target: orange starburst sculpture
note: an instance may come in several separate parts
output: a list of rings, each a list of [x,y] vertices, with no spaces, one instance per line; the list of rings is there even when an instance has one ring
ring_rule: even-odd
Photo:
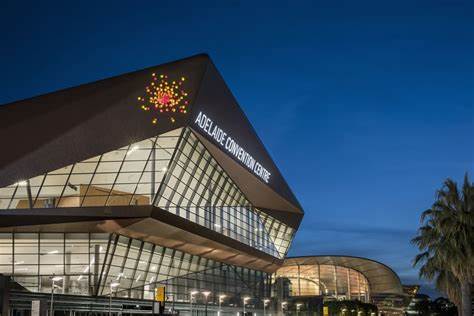
[[[169,80],[167,75],[162,74],[158,76],[153,72],[151,82],[145,89],[146,94],[144,96],[138,97],[140,108],[144,111],[153,112],[152,123],[157,124],[161,115],[166,115],[173,124],[176,121],[175,114],[183,114],[187,113],[188,102],[187,98],[188,94],[183,88],[183,85],[187,78],[182,77],[177,80]]]

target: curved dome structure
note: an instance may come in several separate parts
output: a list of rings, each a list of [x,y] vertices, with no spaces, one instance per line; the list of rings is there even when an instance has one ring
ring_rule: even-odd
[[[290,283],[290,296],[300,296],[319,295],[328,296],[340,299],[359,299],[362,301],[370,301],[370,297],[386,294],[403,294],[402,285],[399,278],[395,272],[387,266],[379,262],[361,257],[341,256],[308,256],[304,257],[295,257],[287,258],[282,267],[275,273],[275,278],[286,278]]]

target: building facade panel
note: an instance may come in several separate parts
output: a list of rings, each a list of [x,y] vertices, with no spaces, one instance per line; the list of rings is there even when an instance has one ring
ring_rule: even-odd
[[[200,56],[9,104],[1,108],[1,131],[17,137],[25,146],[13,147],[0,163],[0,222],[4,218],[0,235],[0,273],[9,276],[26,291],[37,293],[55,292],[67,295],[104,296],[137,299],[152,299],[156,288],[165,285],[170,299],[175,302],[193,302],[192,291],[211,291],[209,300],[216,303],[220,295],[225,295],[228,305],[241,306],[243,297],[258,302],[270,295],[271,273],[283,262],[304,212],[207,55]],[[203,100],[209,100],[207,110],[215,114],[211,107],[226,108],[220,136],[227,129],[243,147],[211,148],[194,122],[196,110],[203,110]],[[3,118],[17,118],[21,113],[32,114],[16,126]],[[224,161],[244,162],[237,168]],[[240,122],[228,121],[233,116]],[[74,116],[67,121],[67,113]]]
[[[283,258],[286,254],[295,231],[294,229],[260,211],[251,204],[239,188],[212,156],[190,129],[186,129],[174,155],[173,160],[157,195],[156,206],[169,211],[186,219],[244,243],[276,257]]]
[[[0,189],[0,209],[56,208],[102,206],[135,205],[150,205],[165,173],[181,133],[181,128],[173,131],[126,146],[116,150],[99,155],[29,179],[24,179]]]
[[[181,302],[189,301],[191,292],[195,290],[208,290],[217,295],[226,295],[229,301],[239,300],[242,296],[263,297],[269,293],[269,274],[259,271],[228,265],[173,249],[159,246],[136,239],[114,234],[54,233],[0,233],[0,274],[10,275],[14,280],[29,291],[36,292],[50,293],[54,280],[55,293],[81,295],[104,295],[140,299],[153,299],[155,288],[165,286],[168,294],[176,301]]]
[[[273,283],[276,283],[278,278],[286,278],[289,282],[289,292],[290,296],[320,296],[331,297],[338,300],[345,299],[357,299],[363,301],[368,301],[368,295],[369,291],[367,278],[361,273],[356,270],[349,268],[334,265],[322,264],[305,265],[285,266],[277,270],[273,277]]]

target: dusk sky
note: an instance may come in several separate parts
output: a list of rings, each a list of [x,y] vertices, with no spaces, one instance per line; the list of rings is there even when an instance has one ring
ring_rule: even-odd
[[[442,181],[448,177],[461,181],[464,173],[474,174],[474,1],[337,1],[279,2],[197,1],[47,1],[31,2],[3,0],[0,5],[1,48],[0,53],[0,104],[140,69],[204,52],[210,55],[301,203],[306,213],[289,255],[335,254],[361,256],[381,261],[394,269],[405,283],[423,284],[410,264],[417,250],[409,244],[418,227],[420,213],[430,206]]]

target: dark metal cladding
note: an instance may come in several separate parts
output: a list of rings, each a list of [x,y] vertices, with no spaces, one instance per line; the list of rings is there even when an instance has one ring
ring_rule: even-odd
[[[151,124],[149,115],[140,109],[137,99],[143,92],[150,80],[152,72],[163,73],[178,76],[186,76],[191,105],[209,59],[206,55],[199,55],[185,59],[106,79],[0,106],[0,136],[3,150],[0,156],[0,188],[21,180],[29,178],[121,147],[171,130],[185,125],[189,114],[176,116],[176,123],[166,119],[155,125]]]
[[[302,208],[259,138],[251,124],[244,113],[230,90],[214,65],[211,60],[208,65],[199,90],[192,108],[192,116],[190,126],[209,140],[220,149],[234,160],[241,164],[235,157],[231,155],[211,137],[196,126],[195,121],[200,112],[204,113],[210,118],[241,146],[267,169],[271,174],[269,182],[265,184],[278,194],[284,198],[296,208],[298,213],[302,213]],[[263,181],[250,171],[247,171],[254,177],[263,183]]]
[[[4,187],[128,145],[182,127],[190,126],[216,161],[232,179],[253,206],[297,230],[303,216],[303,210],[232,94],[208,56],[201,54],[189,58],[40,96],[0,106],[0,137],[3,143],[0,158],[0,187]],[[282,264],[282,260],[250,246],[152,206],[129,206],[70,208],[66,209],[4,210],[0,216],[0,231],[25,230],[37,228],[39,232],[45,228],[55,231],[104,231],[117,233],[167,246],[232,264],[260,269],[271,272]],[[162,119],[153,125],[147,112],[140,109],[137,97],[141,96],[151,79],[152,73],[166,74],[175,77],[187,77],[183,86],[188,92],[189,106],[187,112],[176,115],[174,123],[169,119]],[[205,132],[196,127],[195,118],[202,110],[272,174],[268,183],[237,159]]]

